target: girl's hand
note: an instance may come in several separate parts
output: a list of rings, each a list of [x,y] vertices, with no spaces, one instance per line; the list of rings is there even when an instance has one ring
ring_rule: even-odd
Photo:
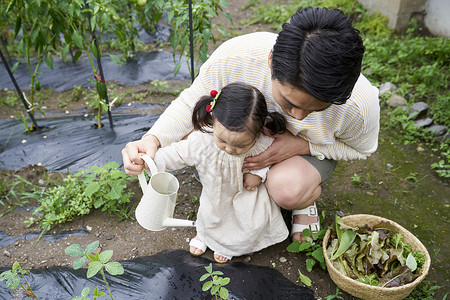
[[[154,159],[156,152],[160,145],[159,140],[155,136],[151,135],[147,135],[140,140],[131,142],[127,144],[125,148],[122,150],[123,162],[125,173],[131,176],[136,176],[140,174],[143,170],[145,163],[141,157],[144,153],[148,155],[153,159]]]
[[[252,191],[256,189],[261,183],[262,181],[261,177],[260,177],[257,175],[249,173],[245,173],[243,176],[243,184],[246,189],[250,191]]]
[[[252,170],[259,169],[263,168],[267,166],[276,164],[284,160],[297,155],[310,154],[309,146],[309,142],[300,137],[292,135],[289,131],[282,134],[271,135],[269,130],[265,127],[263,131],[265,135],[273,137],[275,139],[270,147],[260,154],[252,157],[247,157],[244,162],[243,167],[244,170]]]

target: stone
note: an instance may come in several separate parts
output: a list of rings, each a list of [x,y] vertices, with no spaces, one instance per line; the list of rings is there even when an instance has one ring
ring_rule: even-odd
[[[400,107],[406,105],[407,102],[405,98],[397,94],[392,94],[387,101],[387,104],[391,106],[392,107]]]
[[[397,86],[394,84],[390,82],[385,82],[387,83],[382,83],[379,88],[379,94],[381,95],[386,93],[389,92],[397,90]]]
[[[279,261],[282,263],[284,263],[288,260],[284,257],[280,257]]]
[[[6,250],[4,250],[3,254],[8,257],[10,258],[11,256],[10,252]]]
[[[421,119],[415,121],[415,126],[418,127],[425,127],[429,126],[433,123],[433,119],[428,117],[427,118]]]
[[[424,117],[427,114],[429,107],[425,102],[416,102],[410,107],[409,111],[409,115],[413,120],[417,120]]]
[[[427,128],[436,135],[434,136],[442,136],[446,134],[448,130],[448,127],[443,125],[433,125]]]

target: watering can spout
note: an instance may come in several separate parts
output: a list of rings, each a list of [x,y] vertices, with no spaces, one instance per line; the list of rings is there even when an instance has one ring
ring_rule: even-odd
[[[184,226],[191,227],[195,227],[195,221],[189,220],[178,219],[172,218],[167,218],[163,221],[162,225],[165,227],[177,227]]]

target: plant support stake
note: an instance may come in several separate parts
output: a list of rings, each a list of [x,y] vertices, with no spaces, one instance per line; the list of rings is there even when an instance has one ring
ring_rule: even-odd
[[[90,19],[91,21],[91,15],[89,11],[87,12],[89,27],[89,28],[92,40],[93,39],[94,43],[97,53],[96,58],[101,82],[102,81],[106,83],[101,63],[101,55],[99,50],[98,41],[94,31],[92,29]],[[105,93],[105,100],[107,107],[107,112],[110,125],[111,128],[113,128],[113,123],[109,101],[107,91]],[[86,8],[89,8],[89,5],[88,5],[86,0],[85,0],[85,4]]]
[[[27,112],[33,124],[37,131],[40,131],[40,128],[37,123],[33,115],[31,112],[26,100],[25,99],[12,73],[8,63],[5,58],[2,51],[0,51],[0,53],[1,59],[12,81]]]
[[[189,0],[189,21],[190,39],[190,52],[191,70],[191,82],[193,82],[195,78],[194,61],[194,57],[193,38],[193,30],[192,11],[192,0]]]

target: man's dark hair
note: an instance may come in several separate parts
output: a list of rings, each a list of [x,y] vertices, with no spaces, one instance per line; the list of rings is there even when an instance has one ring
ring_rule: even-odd
[[[298,11],[291,17],[290,22],[283,25],[275,43],[272,56],[272,78],[278,80],[282,85],[287,83],[300,90],[306,92],[321,101],[336,104],[343,104],[349,98],[361,71],[361,65],[365,49],[358,30],[353,27],[349,17],[339,10],[329,10],[325,8],[307,8]]]

